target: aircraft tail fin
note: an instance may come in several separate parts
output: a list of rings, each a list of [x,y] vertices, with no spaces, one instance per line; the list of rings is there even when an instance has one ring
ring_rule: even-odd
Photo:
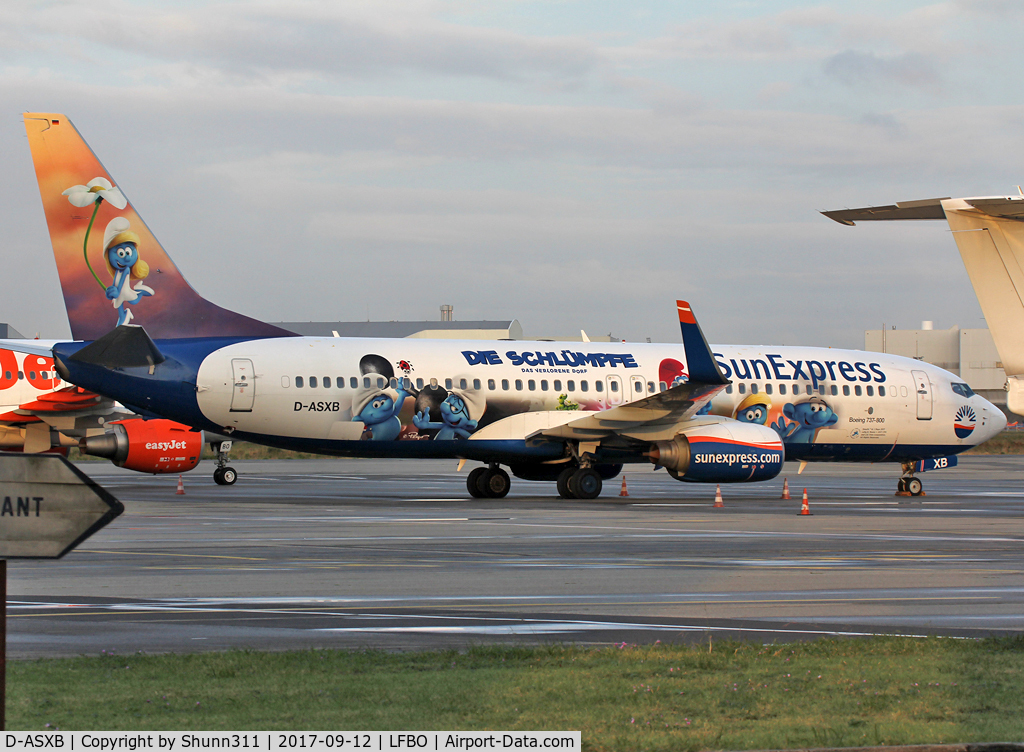
[[[154,340],[209,336],[242,337],[292,336],[293,333],[220,307],[200,296],[188,283],[121,190],[65,115],[48,113],[24,113],[24,120],[73,337],[78,340],[97,340],[119,325],[132,322],[142,325]]]
[[[839,222],[852,225],[857,221],[879,219],[946,219],[955,239],[1008,378],[1008,408],[1018,414],[1024,414],[1024,196],[996,196],[990,197],[937,199],[885,207],[874,207],[823,213]]]

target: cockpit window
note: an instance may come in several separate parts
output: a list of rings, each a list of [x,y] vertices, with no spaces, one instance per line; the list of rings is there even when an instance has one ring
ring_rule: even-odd
[[[968,384],[964,383],[951,383],[951,388],[953,392],[966,398],[970,398],[975,394]]]

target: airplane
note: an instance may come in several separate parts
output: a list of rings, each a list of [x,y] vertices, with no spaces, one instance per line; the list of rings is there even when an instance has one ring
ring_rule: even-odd
[[[112,400],[64,382],[56,371],[51,357],[19,353],[9,349],[0,349],[0,450],[30,453],[58,452],[66,454],[70,448],[77,447],[85,454],[110,459],[115,465],[140,472],[155,474],[188,472],[198,465],[204,438],[203,433],[167,419],[145,421]],[[31,340],[34,346],[52,347],[56,341]]]
[[[510,491],[510,473],[523,480],[553,481],[563,498],[593,499],[626,463],[653,463],[681,481],[707,483],[760,481],[776,477],[787,460],[892,462],[900,465],[899,493],[918,495],[924,491],[916,472],[956,465],[956,455],[990,438],[1005,427],[1004,414],[945,370],[893,355],[808,347],[709,346],[688,303],[676,301],[683,346],[663,344],[445,341],[305,337],[215,305],[193,289],[65,115],[27,112],[24,119],[74,341],[28,351],[51,356],[62,379],[117,400],[141,416],[171,419],[201,430],[272,446],[338,456],[456,458],[484,463],[467,476],[467,491],[477,498],[501,498]]]
[[[1024,414],[1024,281],[1024,193],[1018,196],[993,196],[962,198],[937,198],[896,203],[892,205],[822,212],[827,217],[845,225],[854,226],[857,221],[886,220],[946,220],[959,250],[995,344],[1007,378],[1007,408],[1018,416]]]

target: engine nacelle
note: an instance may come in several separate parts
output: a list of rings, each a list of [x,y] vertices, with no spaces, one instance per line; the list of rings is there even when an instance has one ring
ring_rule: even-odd
[[[156,474],[186,472],[196,467],[199,462],[203,443],[203,434],[179,423],[164,419],[147,420],[133,419],[109,424],[109,431],[101,435],[86,437],[79,442],[79,448],[85,454],[110,459],[115,465],[140,472]]]
[[[721,422],[686,429],[669,441],[659,441],[654,444],[648,454],[654,464],[665,467],[676,480],[692,482],[723,483],[767,480],[776,477],[782,470],[784,459],[784,447],[778,434],[769,427],[724,418]]]

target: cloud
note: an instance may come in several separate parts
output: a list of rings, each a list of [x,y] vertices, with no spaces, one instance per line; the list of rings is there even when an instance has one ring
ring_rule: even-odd
[[[934,88],[942,79],[932,61],[923,55],[912,53],[890,56],[884,56],[852,50],[847,50],[830,57],[824,63],[824,74],[849,86],[888,86],[897,85],[910,88]]]

